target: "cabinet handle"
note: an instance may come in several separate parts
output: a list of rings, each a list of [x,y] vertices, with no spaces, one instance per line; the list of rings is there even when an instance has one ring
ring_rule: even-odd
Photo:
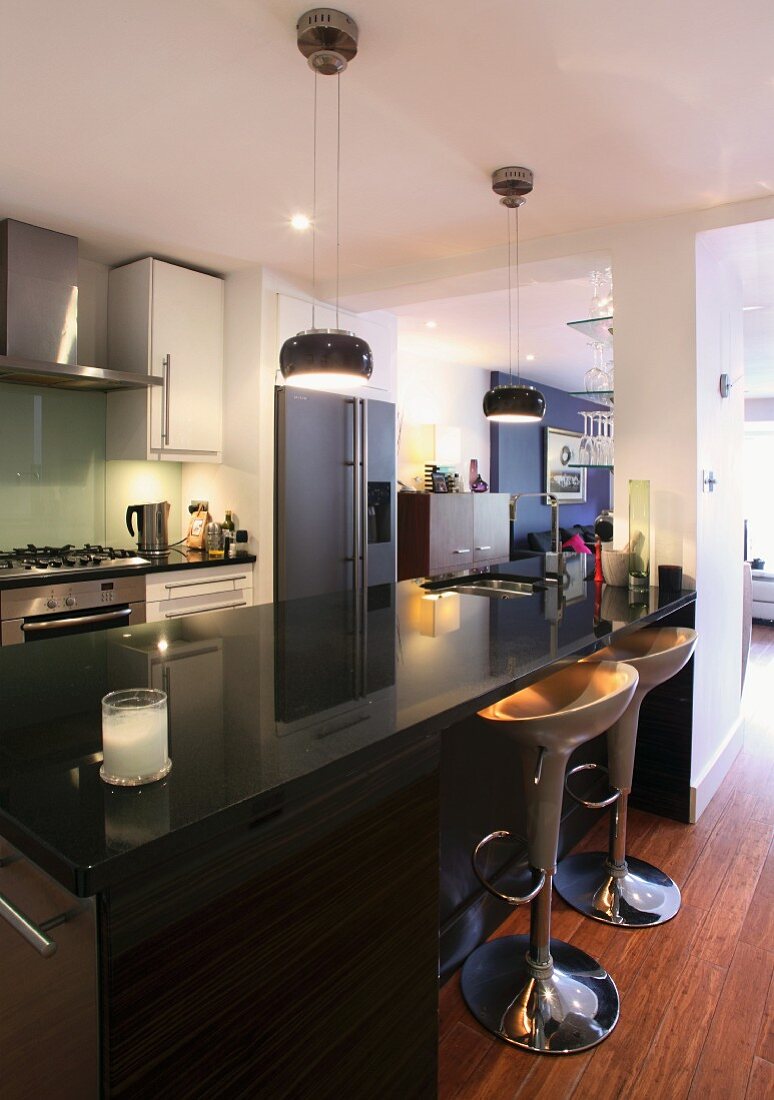
[[[163,378],[162,391],[163,401],[162,418],[163,422],[162,431],[162,444],[168,446],[169,442],[170,420],[170,389],[171,367],[171,355],[167,354],[163,361]]]
[[[4,895],[0,894],[0,916],[45,958],[51,957],[56,951],[57,947],[56,942],[46,935],[44,929],[61,923],[67,918],[66,914],[59,916],[38,926],[9,900]]]
[[[492,547],[488,545],[483,545],[485,546],[476,546],[475,549],[477,551],[483,551],[490,550],[493,548]]]
[[[21,630],[26,633],[32,633],[50,631],[84,625],[99,624],[109,620],[128,619],[132,613],[132,607],[127,608],[74,617],[50,620],[45,620],[40,622],[22,623]]]
[[[452,551],[453,554],[459,555],[463,554],[467,554],[471,552],[470,548],[460,548]]]
[[[195,586],[219,584],[224,581],[237,581],[247,579],[247,574],[233,575],[227,574],[223,577],[212,577],[201,580],[188,580],[175,583],[165,583],[165,590],[173,590],[179,588],[186,588]]]
[[[165,612],[165,618],[169,619],[188,616],[206,612],[246,606],[247,601],[243,600],[242,601],[232,602],[209,606],[202,606],[191,610],[180,612]]]

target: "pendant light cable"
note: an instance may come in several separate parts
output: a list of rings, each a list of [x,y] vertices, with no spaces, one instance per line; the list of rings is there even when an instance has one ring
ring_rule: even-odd
[[[512,272],[511,249],[511,214],[510,209],[506,207],[506,211],[508,230],[508,326],[509,340],[508,344],[509,358],[509,382],[512,383],[512,351],[513,347],[512,328]]]
[[[519,206],[517,206],[515,215],[516,227],[516,322],[517,366],[518,384],[521,385],[520,366],[520,267],[519,244]]]
[[[339,329],[339,291],[340,281],[339,264],[340,242],[340,184],[341,144],[341,107],[340,84],[340,72],[336,74],[337,84],[337,153],[336,176],[336,328]]]
[[[312,207],[313,211],[312,218],[312,277],[313,289],[312,312],[312,329],[315,329],[317,288],[316,273],[316,256],[317,190],[317,106],[318,75],[315,71],[314,76],[313,137],[313,200]]]

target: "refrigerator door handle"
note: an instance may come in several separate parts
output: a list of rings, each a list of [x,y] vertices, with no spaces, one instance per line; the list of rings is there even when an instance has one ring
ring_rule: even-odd
[[[361,411],[360,455],[361,461],[361,524],[362,586],[365,591],[368,586],[368,405],[366,399],[360,399]]]
[[[355,591],[359,588],[359,561],[361,541],[361,484],[359,468],[360,449],[359,428],[359,403],[357,399],[347,399],[347,403],[351,403],[353,412],[352,429],[352,444],[353,450],[352,471],[353,475],[352,494],[353,505],[352,524],[352,586]]]

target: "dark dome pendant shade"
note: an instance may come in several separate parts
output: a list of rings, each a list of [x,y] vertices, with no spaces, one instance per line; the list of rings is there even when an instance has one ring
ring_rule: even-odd
[[[286,384],[316,389],[335,389],[340,386],[352,387],[364,384],[370,379],[373,371],[373,359],[371,349],[367,342],[350,331],[338,329],[310,329],[285,340],[280,352],[280,369]]]
[[[546,411],[546,402],[544,394],[534,386],[521,383],[519,345],[520,325],[519,240],[518,210],[524,203],[533,186],[533,173],[529,169],[521,167],[507,167],[496,170],[492,177],[492,188],[508,211],[508,314],[509,336],[509,383],[491,388],[485,395],[483,401],[483,411],[488,420],[499,423],[534,423],[542,420]],[[510,209],[516,209],[516,269],[517,273],[516,298],[517,379],[514,384],[512,373],[512,356],[511,231]]]
[[[491,421],[506,423],[534,422],[542,420],[546,410],[546,402],[543,393],[534,386],[523,384],[508,384],[494,387],[485,394],[483,402],[484,415]]]
[[[282,346],[279,359],[281,376],[286,385],[319,390],[335,390],[360,386],[368,382],[373,374],[373,354],[367,341],[348,330],[339,328],[339,243],[341,123],[340,75],[358,53],[358,30],[356,22],[343,12],[329,8],[315,8],[301,16],[297,24],[297,44],[315,74],[313,133],[312,300],[312,327],[287,339]],[[317,207],[317,75],[337,77],[337,107],[335,228],[336,246],[336,328],[317,328],[315,324],[315,308],[317,296],[316,261]]]

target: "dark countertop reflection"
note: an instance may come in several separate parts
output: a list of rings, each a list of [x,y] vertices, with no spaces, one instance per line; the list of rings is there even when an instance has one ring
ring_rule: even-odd
[[[278,809],[448,726],[494,700],[541,677],[551,664],[575,658],[695,600],[694,591],[660,595],[653,587],[635,604],[627,591],[575,580],[559,608],[554,590],[510,600],[429,592],[412,581],[368,590],[368,600],[341,593],[21,645],[0,649],[0,833],[72,891],[86,896],[228,830],[258,821]],[[101,782],[101,696],[117,688],[148,685],[168,691],[171,772],[164,781],[133,789],[116,789]],[[508,575],[521,562],[498,570]]]

